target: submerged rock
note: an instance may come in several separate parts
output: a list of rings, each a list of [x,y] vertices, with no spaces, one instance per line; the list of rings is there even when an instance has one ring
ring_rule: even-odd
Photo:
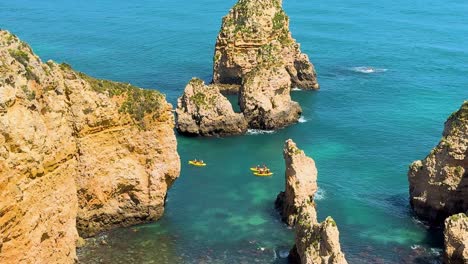
[[[184,93],[178,100],[178,104],[176,112],[177,116],[176,128],[180,133],[192,135],[212,136],[217,135],[223,136],[226,135],[235,135],[244,134],[247,130],[247,124],[242,113],[235,113],[228,99],[223,96],[216,85],[206,86],[202,80],[194,78],[188,84],[185,89]]]
[[[156,220],[162,216],[167,190],[179,175],[180,161],[176,149],[176,140],[173,130],[174,123],[171,107],[160,92],[145,90],[126,84],[96,79],[75,71],[67,64],[57,64],[51,61],[44,63],[34,54],[29,46],[7,31],[0,30],[0,198],[0,263],[74,263],[76,259],[75,249],[79,234],[86,237],[111,228]]]
[[[315,70],[313,66],[306,55],[301,52],[299,45],[292,37],[289,28],[289,19],[283,9],[281,0],[239,0],[230,11],[223,19],[222,26],[217,39],[215,50],[214,59],[213,82],[224,84],[241,84],[246,74],[256,67],[262,60],[262,49],[271,45],[275,42],[280,46],[271,55],[273,59],[281,64],[283,69],[287,72],[292,86],[307,89],[318,89],[319,86],[317,82]]]
[[[465,213],[460,213],[449,217],[445,220],[444,241],[445,245],[444,258],[444,264],[464,264],[468,263],[468,217]]]
[[[453,214],[468,211],[468,101],[466,101],[459,110],[451,115],[446,122],[442,140],[440,142],[425,159],[416,161],[411,164],[408,175],[409,182],[410,202],[413,209],[417,216],[428,221],[433,225],[439,225],[449,216]]]
[[[317,190],[317,170],[313,159],[305,155],[304,151],[300,150],[293,141],[290,139],[285,142],[283,150],[283,156],[286,164],[285,181],[285,191],[279,194],[275,203],[277,208],[278,208],[284,222],[291,226],[295,225],[301,207],[305,204],[313,204],[315,194]]]
[[[286,186],[285,191],[279,194],[276,201],[276,207],[279,209],[283,219],[288,225],[295,227],[295,244],[289,255],[290,263],[313,264],[346,264],[347,262],[341,248],[339,241],[339,232],[335,222],[330,216],[320,224],[317,220],[317,216],[314,199],[313,199],[317,189],[317,172],[314,161],[301,150],[297,148],[296,144],[291,140],[287,140],[283,149],[283,153],[286,164]]]

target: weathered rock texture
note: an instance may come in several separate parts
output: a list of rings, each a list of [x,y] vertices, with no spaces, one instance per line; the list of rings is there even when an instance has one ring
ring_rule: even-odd
[[[305,89],[319,89],[316,77],[315,69],[305,54],[301,53],[299,45],[292,37],[289,28],[289,19],[282,8],[282,0],[239,0],[226,16],[223,19],[221,30],[217,38],[214,57],[214,65],[213,82],[225,84],[241,84],[245,75],[257,66],[262,60],[262,51],[270,46],[274,43],[280,47],[271,55],[281,66],[288,74],[293,86]]]
[[[444,258],[444,264],[464,264],[468,263],[468,217],[465,213],[461,213],[449,217],[445,220],[444,241],[445,245]]]
[[[276,201],[276,205],[280,212],[284,221],[291,226],[295,226],[295,230],[296,236],[295,240],[296,244],[291,251],[289,258],[291,263],[312,264],[346,264],[347,262],[341,248],[339,241],[339,232],[334,220],[330,217],[321,223],[317,222],[317,217],[314,199],[314,196],[317,189],[317,172],[314,161],[298,148],[292,140],[288,140],[285,144],[283,153],[286,164],[286,187],[285,192],[280,193]]]
[[[242,113],[235,113],[228,99],[223,96],[216,85],[206,86],[202,80],[194,78],[188,84],[185,89],[184,93],[178,100],[178,104],[176,112],[177,116],[177,123],[176,128],[180,133],[192,135],[211,136],[219,135],[219,136],[244,134],[247,130],[247,123]]]
[[[336,223],[331,217],[327,217],[323,222],[319,223],[312,217],[316,217],[315,213],[311,213],[312,210],[304,209],[299,216],[298,221],[295,227],[296,233],[296,243],[292,250],[291,249],[290,258],[291,262],[305,264],[346,264],[347,262],[343,253],[342,253],[339,241],[339,232]]]
[[[274,129],[283,127],[297,122],[300,117],[302,110],[298,103],[291,100],[290,91],[290,85],[291,81],[287,72],[284,68],[280,67],[272,62],[259,65],[253,70],[246,75],[240,90],[239,101],[241,109],[249,123],[249,127],[260,129]]]
[[[276,205],[283,219],[288,225],[293,226],[295,225],[301,207],[305,204],[313,203],[315,194],[317,190],[317,170],[313,159],[305,155],[304,151],[300,150],[292,140],[287,140],[284,145],[283,154],[286,166],[285,179],[285,191],[279,194],[276,201]]]
[[[125,84],[95,79],[73,70],[68,65],[51,62],[42,63],[29,46],[7,31],[0,31],[0,263],[72,263],[76,260],[75,247],[78,234],[86,237],[117,226],[128,225],[158,219],[162,214],[167,190],[179,174],[180,162],[177,152],[171,110],[163,95],[155,91],[147,91]]]
[[[459,110],[451,115],[446,122],[442,140],[440,142],[425,159],[416,161],[411,164],[408,175],[410,187],[410,203],[416,215],[434,225],[439,225],[449,216],[453,214],[468,211],[468,102],[465,102]]]

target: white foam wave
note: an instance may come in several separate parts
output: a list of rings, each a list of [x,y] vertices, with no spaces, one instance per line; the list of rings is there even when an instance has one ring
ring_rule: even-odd
[[[247,134],[249,135],[253,135],[268,134],[272,134],[276,132],[273,130],[269,130],[253,129],[248,129]]]
[[[412,250],[416,250],[424,248],[420,245],[414,244],[416,245],[412,245],[411,248]]]
[[[428,224],[420,220],[413,216],[412,219],[413,223],[414,221],[415,223],[423,226],[427,229],[429,229],[430,228]]]
[[[294,91],[301,91],[301,89],[299,88],[295,87],[290,90]]]
[[[367,74],[376,73],[386,72],[388,70],[384,68],[377,68],[369,66],[359,66],[357,67],[352,67],[351,70],[355,72],[363,73]]]
[[[304,123],[308,121],[304,116],[301,116],[298,121],[300,123]]]
[[[442,249],[438,248],[430,248],[430,250],[431,254],[437,256],[441,256],[443,251]]]
[[[326,191],[324,189],[318,188],[317,192],[315,193],[314,200],[324,200],[326,197]]]

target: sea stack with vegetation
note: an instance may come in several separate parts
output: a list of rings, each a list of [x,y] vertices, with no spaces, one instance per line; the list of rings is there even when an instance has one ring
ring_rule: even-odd
[[[176,111],[177,121],[176,128],[180,133],[190,135],[213,136],[220,136],[244,134],[247,130],[247,123],[242,113],[235,113],[229,100],[222,95],[216,85],[205,85],[203,81],[197,78],[193,78],[187,85],[183,95],[178,99],[178,103]]]
[[[173,130],[174,122],[170,104],[166,102],[164,95],[154,90],[144,90],[127,84],[95,79],[72,69],[69,65],[52,62],[42,63],[28,45],[9,32],[0,30],[0,198],[0,263],[74,263],[76,259],[75,248],[80,237],[88,237],[112,228],[131,225],[159,219],[163,213],[167,191],[179,175],[180,165],[176,140]]]
[[[286,171],[285,176],[286,184],[285,191],[279,194],[276,201],[276,206],[279,210],[283,220],[289,225],[295,227],[295,244],[290,253],[289,258],[291,263],[312,264],[317,263],[340,264],[346,264],[347,262],[344,255],[341,250],[341,246],[339,240],[339,232],[336,223],[331,217],[327,217],[323,222],[318,223],[314,199],[317,188],[317,170],[313,159],[305,155],[304,151],[300,150],[292,140],[287,140],[283,150],[283,154],[286,165]]]
[[[423,161],[419,160],[412,163],[409,170],[408,177],[409,181],[410,203],[416,215],[422,219],[426,220],[432,225],[441,225],[447,217],[457,213],[464,213],[468,212],[468,101],[465,101],[459,110],[452,114],[445,123],[442,140],[439,143]]]
[[[292,86],[307,89],[319,89],[314,67],[310,62],[307,55],[302,53],[299,45],[292,37],[289,28],[289,19],[282,7],[282,0],[239,0],[223,19],[221,29],[217,38],[214,56],[213,83],[220,84],[241,85],[247,73],[255,69],[264,59],[264,54],[268,53],[269,58],[277,62],[288,74]]]

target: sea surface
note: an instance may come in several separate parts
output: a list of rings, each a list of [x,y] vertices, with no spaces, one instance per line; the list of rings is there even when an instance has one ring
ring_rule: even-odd
[[[468,96],[468,2],[464,0],[394,0],[346,0],[312,1],[284,0],[284,7],[291,19],[291,31],[316,66],[321,87],[319,92],[292,91],[292,95],[303,107],[304,115],[300,123],[279,131],[250,131],[248,135],[228,138],[178,138],[178,147],[183,164],[181,175],[169,193],[166,214],[159,222],[105,233],[79,252],[81,263],[286,263],[285,257],[293,242],[293,232],[280,222],[274,207],[275,196],[284,188],[284,165],[282,147],[285,140],[291,138],[315,160],[319,171],[318,182],[320,189],[317,201],[319,221],[331,214],[338,224],[342,246],[350,263],[438,263],[442,245],[441,232],[432,232],[414,218],[408,205],[407,168],[413,160],[424,158],[440,139],[444,121]],[[42,59],[69,63],[76,69],[96,77],[128,82],[146,88],[155,88],[166,94],[169,101],[174,103],[191,77],[196,76],[210,82],[212,71],[212,58],[215,41],[222,19],[235,0],[174,0],[170,1],[86,0],[0,0],[0,27],[11,31],[30,44]],[[270,178],[258,178],[251,175],[248,167],[261,163],[269,165],[275,174]],[[203,169],[188,166],[187,161],[194,158],[202,159],[209,165]]]

